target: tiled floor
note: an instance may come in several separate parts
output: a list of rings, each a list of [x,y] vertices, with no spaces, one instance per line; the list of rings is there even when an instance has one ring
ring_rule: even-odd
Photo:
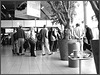
[[[11,48],[11,46],[5,46],[7,47],[2,47],[1,50],[1,74],[78,74],[79,72],[79,68],[74,68],[68,67],[68,61],[64,61],[60,59],[60,55],[59,52],[56,52],[52,55],[47,55],[43,56],[41,55],[41,51],[37,51],[37,53],[36,51],[37,57],[30,57],[28,52],[27,54],[26,52],[26,55],[20,56],[16,56],[12,55]],[[88,60],[82,60],[82,74],[96,74],[95,66],[93,57],[92,59]]]

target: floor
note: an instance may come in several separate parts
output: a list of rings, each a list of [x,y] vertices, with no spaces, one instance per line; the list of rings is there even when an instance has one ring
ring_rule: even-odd
[[[38,50],[36,51],[37,57],[30,57],[30,54],[27,52],[25,55],[21,56],[13,55],[11,49],[13,48],[10,46],[4,46],[6,47],[1,47],[1,74],[79,74],[79,68],[72,68],[68,66],[68,61],[65,61],[60,59],[60,55],[59,51],[56,52],[52,55],[48,55],[42,56],[41,54],[41,50]],[[82,74],[96,74],[95,63],[94,65],[94,60],[93,58],[89,60],[82,60],[82,69],[81,67]]]

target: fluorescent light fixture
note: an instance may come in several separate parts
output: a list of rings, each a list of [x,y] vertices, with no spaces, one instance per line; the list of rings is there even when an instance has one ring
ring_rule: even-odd
[[[41,10],[44,9],[44,5],[43,7],[42,5]]]
[[[10,16],[12,15],[8,14],[9,17],[12,17]]]
[[[7,8],[3,5],[2,5],[5,10]]]

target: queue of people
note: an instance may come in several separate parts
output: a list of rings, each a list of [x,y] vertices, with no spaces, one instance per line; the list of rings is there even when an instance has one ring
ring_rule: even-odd
[[[13,54],[21,55],[25,55],[25,53],[28,47],[30,50],[31,55],[29,56],[32,56],[36,57],[35,51],[36,47],[37,40],[39,40],[41,43],[42,52],[42,56],[46,55],[46,51],[47,49],[48,54],[47,52],[48,55],[52,55],[55,49],[55,51],[57,51],[58,45],[57,44],[58,40],[57,36],[61,37],[59,36],[61,35],[56,33],[58,32],[57,29],[53,29],[53,31],[51,28],[51,32],[46,26],[45,24],[44,26],[40,31],[38,34],[34,29],[34,27],[31,27],[27,33],[25,33],[24,29],[23,31],[21,24],[19,27],[15,29],[13,34],[12,35],[12,41],[13,49],[12,50]],[[54,38],[52,40],[51,38],[53,34]],[[36,35],[37,33],[38,35],[39,36]]]

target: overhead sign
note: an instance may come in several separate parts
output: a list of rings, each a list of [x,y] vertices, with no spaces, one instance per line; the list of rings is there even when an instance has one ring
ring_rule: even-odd
[[[39,17],[40,19],[40,1],[27,1],[27,15],[30,15],[35,17]]]
[[[15,17],[25,19],[29,19],[40,18],[40,1],[28,1],[21,3],[21,4],[19,8],[20,10],[16,9],[15,12]],[[23,9],[21,10],[21,8],[25,8]],[[25,4],[26,2],[26,6]]]

